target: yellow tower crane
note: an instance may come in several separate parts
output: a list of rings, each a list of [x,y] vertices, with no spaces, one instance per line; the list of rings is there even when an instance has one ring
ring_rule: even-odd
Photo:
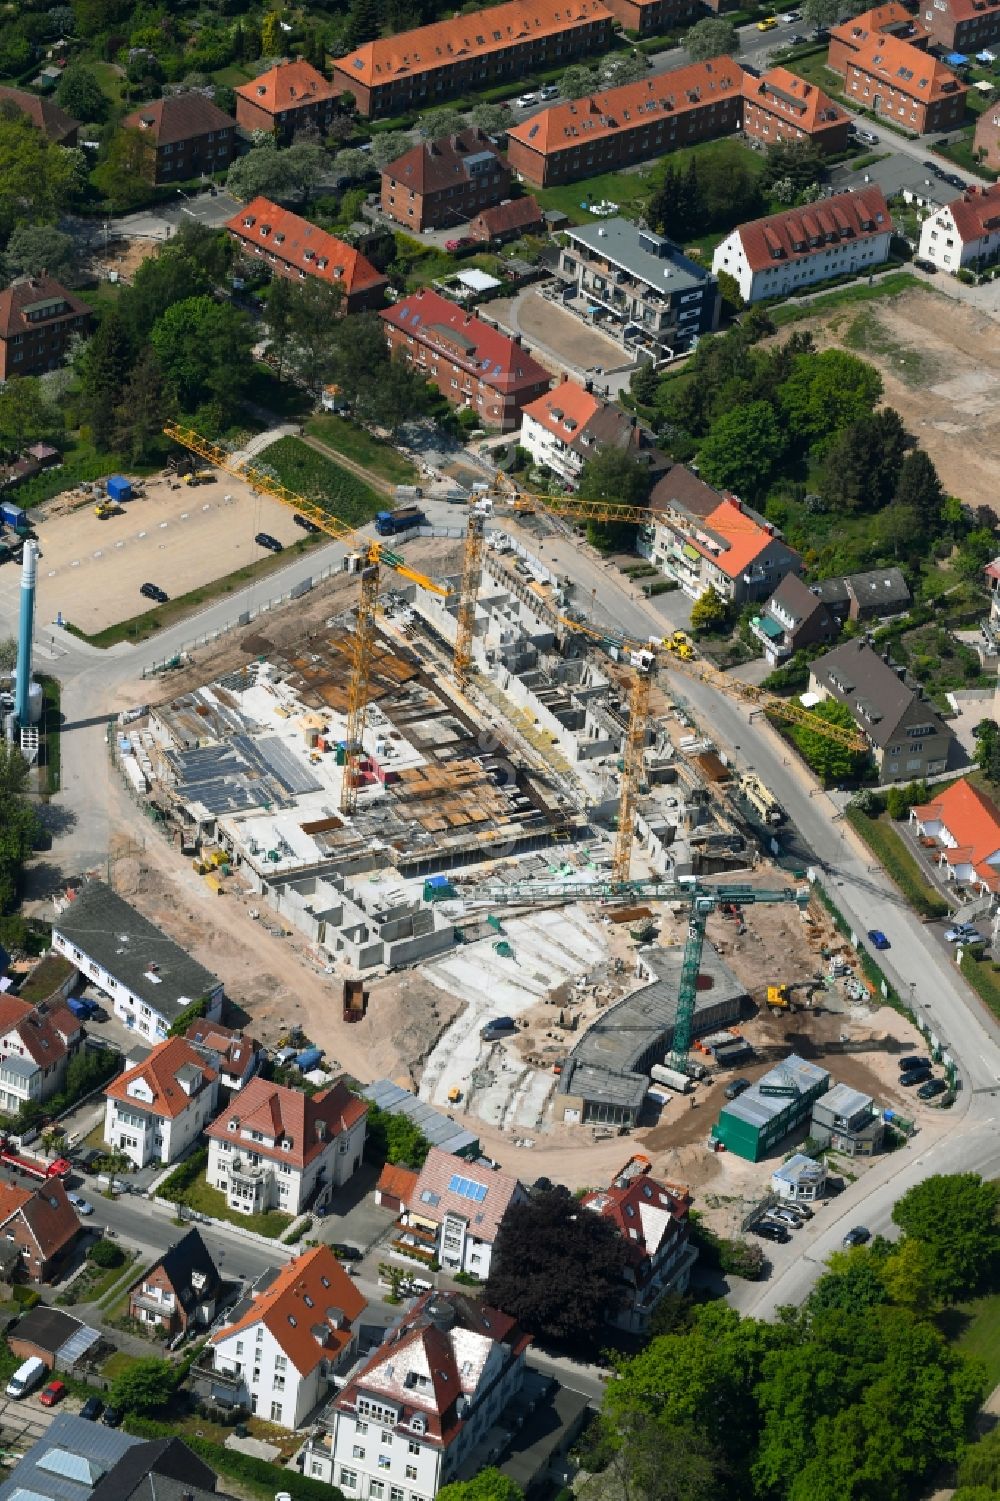
[[[671,652],[671,665],[732,698],[740,699],[785,722],[799,724],[836,743],[858,752],[870,751],[869,743],[859,730],[831,723],[819,715],[756,685],[729,678],[705,661],[678,649],[668,641],[665,648]],[[656,514],[651,508],[619,502],[583,500],[575,496],[544,496],[510,487],[491,495],[493,505],[522,513],[537,508],[549,515],[604,523],[619,522],[647,525],[654,523]],[[463,682],[467,676],[471,654],[472,626],[480,586],[483,516],[474,508],[469,515],[458,617],[469,621],[467,636],[460,633],[456,643],[454,672]],[[756,524],[747,518],[747,530],[756,529]]]
[[[401,556],[336,517],[315,502],[294,492],[257,468],[235,463],[228,450],[190,429],[171,422],[164,426],[164,434],[215,466],[247,483],[256,492],[265,494],[307,516],[321,531],[361,552],[362,558],[357,620],[351,653],[346,734],[347,751],[340,805],[341,811],[350,815],[356,810],[364,732],[366,722],[380,572],[382,566],[434,593],[445,596],[451,591],[405,564]]]

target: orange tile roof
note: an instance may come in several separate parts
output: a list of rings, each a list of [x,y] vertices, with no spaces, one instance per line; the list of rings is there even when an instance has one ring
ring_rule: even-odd
[[[0,1181],[0,1228],[4,1225],[11,1216],[17,1213],[31,1197],[33,1191],[6,1181]]]
[[[693,108],[740,96],[744,74],[740,65],[730,58],[716,58],[554,106],[508,129],[508,137],[543,155],[615,134],[616,131],[637,129]]]
[[[582,430],[600,408],[602,402],[575,382],[567,379],[523,408],[522,417],[531,417],[548,431],[566,443],[570,443]]]
[[[848,119],[848,114],[820,89],[780,66],[775,66],[756,78],[749,74],[744,75],[743,88],[744,99],[783,117],[809,133]]]
[[[0,1037],[4,1036],[13,1029],[15,1025],[32,1013],[33,1007],[29,1002],[23,1001],[13,995],[5,993],[0,993]]]
[[[832,27],[830,31],[830,39],[837,39],[853,49],[864,39],[891,33],[911,42],[926,38],[928,34],[921,21],[909,12],[899,0],[888,0],[887,4],[882,4]]]
[[[204,1058],[183,1037],[170,1038],[155,1046],[143,1062],[119,1075],[104,1091],[107,1097],[145,1109],[165,1119],[174,1119],[190,1106],[201,1088],[215,1080],[217,1074],[206,1065]],[[184,1068],[192,1068],[201,1072],[203,1083],[191,1094],[186,1093],[176,1076]],[[128,1093],[129,1083],[141,1079],[149,1088],[153,1096],[151,1104]]]
[[[611,22],[612,16],[601,0],[510,0],[506,3],[461,15],[369,42],[335,61],[335,68],[369,87],[492,53],[549,36],[570,32],[577,26],[600,20]]]
[[[287,1138],[289,1148],[268,1145],[267,1141],[254,1141],[253,1151],[266,1159],[287,1163],[301,1170],[340,1135],[367,1113],[367,1103],[351,1094],[341,1079],[329,1089],[308,1096],[301,1091],[254,1077],[235,1097],[206,1130],[206,1136],[220,1140],[232,1140],[229,1122],[236,1120],[239,1130],[258,1131],[275,1142]]]
[[[411,1169],[386,1163],[383,1168],[376,1186],[376,1190],[383,1192],[407,1204],[418,1180],[419,1173]]]
[[[321,1245],[288,1263],[265,1289],[253,1297],[249,1308],[238,1320],[213,1334],[210,1342],[216,1345],[263,1322],[301,1376],[310,1373],[322,1359],[333,1354],[334,1362],[353,1338],[352,1326],[369,1305],[327,1245]]]
[[[279,63],[253,80],[235,89],[235,93],[261,109],[272,114],[336,98],[337,91],[318,70],[306,61],[300,59],[295,61]]]
[[[264,247],[267,253],[329,284],[340,287],[346,297],[387,284],[387,279],[356,249],[301,217],[281,207],[260,195],[248,203],[227,222],[226,228],[244,244]]]
[[[884,81],[897,91],[926,105],[968,91],[954,73],[930,55],[907,42],[888,35],[869,37],[861,41],[847,61],[846,69],[857,68],[862,72]]]
[[[714,534],[724,545],[721,551],[707,545],[696,535],[690,539],[698,550],[728,576],[735,578],[774,540],[772,532],[754,522],[735,501],[727,498],[700,523],[704,532]]]
[[[804,206],[786,210],[740,225],[737,231],[749,266],[755,272],[780,263],[788,264],[807,260],[809,256],[827,253],[831,241],[862,240],[887,233],[891,227],[891,216],[882,190],[874,185],[855,192],[845,192]]]
[[[985,795],[963,778],[947,789],[931,803],[913,809],[914,816],[922,824],[934,821],[940,822],[956,842],[955,848],[944,847],[941,852],[949,864],[967,863],[972,865],[980,879],[993,889],[1000,889],[1000,868],[988,862],[1000,852],[1000,809]]]

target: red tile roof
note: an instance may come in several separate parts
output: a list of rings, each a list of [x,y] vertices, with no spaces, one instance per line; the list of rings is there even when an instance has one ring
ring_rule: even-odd
[[[122,127],[149,131],[158,145],[178,143],[210,133],[235,128],[236,122],[201,92],[190,91],[181,94],[166,96],[141,107],[127,115],[121,122]]]
[[[50,276],[41,274],[29,277],[20,278],[0,294],[0,338],[9,338],[15,334],[24,332],[30,326],[25,315],[25,309],[35,304],[57,300],[66,303],[65,311],[56,316],[64,317],[88,314],[92,311],[89,306]]]
[[[758,78],[746,73],[743,83],[743,98],[811,133],[848,119],[848,114],[820,89],[780,66],[769,69]]]
[[[633,130],[724,99],[740,97],[744,75],[741,66],[731,58],[715,58],[551,107],[508,129],[508,138],[544,155],[594,141],[624,130]]]
[[[578,435],[600,408],[601,403],[598,398],[573,381],[565,379],[548,392],[537,398],[522,409],[522,420],[529,416],[552,434],[568,444]]]
[[[920,20],[909,12],[898,0],[888,0],[888,3],[876,7],[843,22],[830,29],[830,37],[853,49],[869,37],[878,37],[887,33],[900,36],[912,44],[921,39],[927,39],[928,33]]]
[[[383,320],[448,358],[492,388],[508,392],[550,381],[550,374],[514,338],[501,332],[432,290],[424,289],[410,295],[379,314]]]
[[[737,229],[749,267],[757,272],[780,262],[793,262],[827,250],[830,240],[848,239],[855,240],[886,233],[891,227],[891,218],[882,190],[875,186],[870,186],[853,193],[848,192],[743,224]]]
[[[79,128],[79,123],[53,102],[27,91],[8,87],[0,87],[0,106],[11,105],[30,120],[33,125],[45,132],[51,141],[59,144]]]
[[[51,1260],[81,1232],[81,1225],[61,1182],[54,1178],[32,1190],[24,1189],[7,1184],[0,1184],[0,1228],[4,1227],[16,1215],[20,1214],[30,1235],[37,1245],[43,1260]]]
[[[967,89],[950,69],[933,57],[907,42],[888,35],[870,36],[859,43],[846,63],[847,69],[856,68],[865,74],[883,81],[900,93],[925,105],[951,97],[958,93],[967,94]]]
[[[460,182],[466,182],[471,177],[466,165],[469,157],[487,153],[494,158],[498,169],[505,169],[505,164],[496,146],[483,131],[473,127],[455,135],[419,143],[382,169],[382,178],[388,178],[420,195],[443,190]]]
[[[257,197],[247,204],[227,222],[226,228],[244,244],[265,247],[267,253],[329,284],[340,287],[346,297],[387,285],[387,279],[356,249],[297,215],[280,207],[264,197]]]
[[[943,847],[941,853],[949,865],[971,864],[980,878],[991,890],[1000,890],[1000,866],[990,862],[1000,856],[1000,811],[990,799],[963,778],[951,786],[929,804],[916,807],[911,811],[921,824],[939,821],[955,843],[954,847]]]
[[[5,1036],[19,1022],[31,1014],[34,1008],[27,1002],[21,1000],[16,996],[6,993],[0,993],[0,1037]]]
[[[988,232],[1000,228],[1000,184],[995,184],[987,188],[970,188],[957,199],[945,206],[950,212],[958,234],[964,244],[980,239]]]
[[[419,1177],[419,1171],[385,1163],[376,1185],[376,1190],[387,1194],[397,1199],[404,1204],[409,1203]]]
[[[342,1080],[327,1089],[308,1096],[301,1091],[254,1077],[235,1097],[206,1130],[206,1136],[220,1140],[231,1140],[235,1133],[229,1131],[229,1122],[237,1122],[237,1137],[241,1131],[257,1131],[274,1144],[283,1139],[287,1141],[287,1149],[263,1140],[252,1143],[254,1152],[267,1159],[289,1164],[301,1171],[306,1165],[367,1113],[367,1103],[351,1094]]]
[[[507,1211],[515,1197],[524,1192],[515,1175],[476,1166],[439,1148],[431,1148],[408,1203],[409,1213],[439,1225],[449,1213],[468,1221],[470,1233],[478,1239],[490,1243],[494,1241]]]
[[[543,213],[537,201],[530,194],[480,211],[471,221],[470,230],[474,235],[479,225],[491,237],[539,225],[543,222]]]
[[[214,1346],[263,1322],[301,1376],[310,1373],[322,1359],[332,1357],[334,1364],[353,1337],[352,1326],[369,1305],[328,1246],[321,1245],[288,1263],[262,1292],[254,1296],[248,1309],[236,1322],[226,1325],[210,1337]]]
[[[21,1019],[11,1029],[20,1040],[26,1052],[38,1066],[48,1066],[67,1057],[69,1039],[78,1039],[82,1029],[80,1023],[62,1004],[46,1008],[37,1008]]]
[[[190,1024],[185,1035],[192,1045],[218,1056],[220,1068],[233,1075],[243,1075],[253,1055],[260,1051],[261,1045],[257,1039],[237,1031],[231,1031],[221,1026],[205,1020],[199,1020]]]
[[[106,1097],[143,1109],[164,1119],[174,1119],[188,1108],[206,1084],[211,1084],[217,1077],[215,1071],[207,1066],[204,1059],[185,1038],[169,1038],[155,1046],[143,1062],[119,1075],[105,1090]],[[191,1093],[186,1092],[177,1078],[182,1070],[194,1070],[201,1076],[200,1081],[192,1078]],[[137,1081],[144,1083],[153,1095],[151,1103],[130,1093],[129,1086]]]
[[[686,1221],[692,1200],[688,1190],[673,1184],[660,1183],[650,1176],[651,1164],[648,1158],[638,1155],[630,1159],[608,1187],[585,1194],[581,1201],[584,1206],[613,1223],[627,1244],[632,1262],[655,1256],[667,1236]]]
[[[611,12],[598,0],[510,0],[503,4],[457,16],[373,41],[334,61],[337,69],[366,86],[371,87],[458,62],[463,62],[546,37],[570,32],[577,26],[600,20],[612,21]]]
[[[338,92],[310,63],[300,59],[295,61],[279,63],[253,80],[236,88],[235,93],[264,111],[275,114],[318,102],[335,99]]]

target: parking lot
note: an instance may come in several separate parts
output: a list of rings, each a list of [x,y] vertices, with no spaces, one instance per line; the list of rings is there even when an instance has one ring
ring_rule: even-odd
[[[202,485],[171,488],[164,477],[148,481],[146,496],[127,503],[121,514],[101,521],[90,502],[70,512],[39,519],[38,528],[40,549],[36,618],[40,632],[61,613],[64,621],[89,634],[153,607],[140,593],[141,585],[149,580],[174,598],[268,555],[253,539],[262,530],[287,545],[303,537],[290,509],[268,498],[255,495],[247,485],[227,475]],[[0,568],[0,609],[16,610],[20,576],[15,564]]]

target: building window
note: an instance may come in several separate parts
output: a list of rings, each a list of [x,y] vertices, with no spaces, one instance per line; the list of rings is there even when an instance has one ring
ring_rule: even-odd
[[[405,1475],[408,1480],[416,1480],[418,1473],[416,1466],[407,1465],[405,1471]]]
[[[272,1402],[271,1407],[271,1421],[280,1423],[282,1419],[282,1404],[279,1402]]]
[[[339,1474],[339,1483],[341,1487],[353,1490],[357,1489],[358,1479],[357,1471],[341,1466]]]
[[[364,1460],[365,1456],[365,1449],[363,1446],[355,1444],[352,1450],[352,1457],[359,1460]]]

